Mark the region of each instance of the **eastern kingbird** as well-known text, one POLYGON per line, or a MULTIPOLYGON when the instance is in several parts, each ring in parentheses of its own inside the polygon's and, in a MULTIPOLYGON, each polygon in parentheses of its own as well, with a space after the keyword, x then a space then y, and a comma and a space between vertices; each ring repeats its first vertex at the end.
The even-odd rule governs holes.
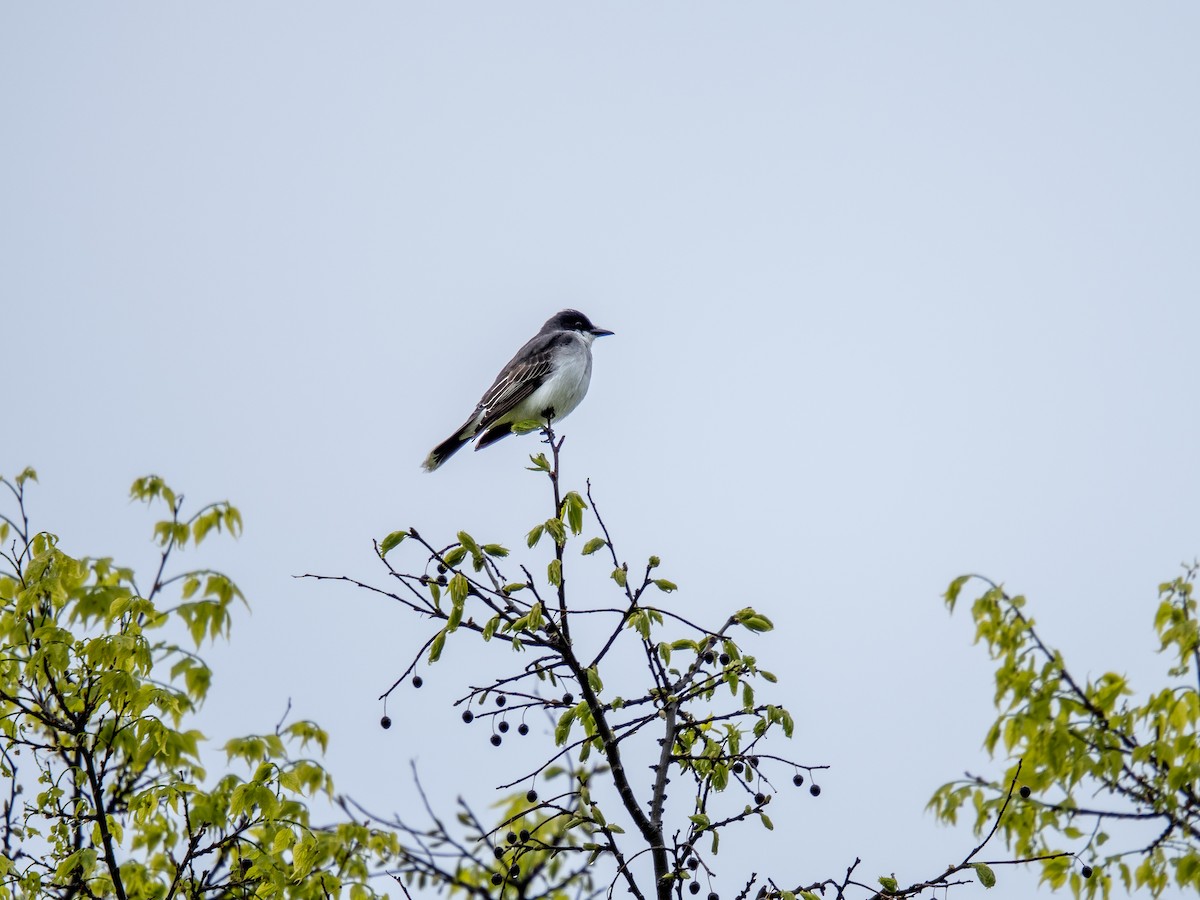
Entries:
POLYGON ((479 436, 475 449, 482 449, 511 433, 513 424, 527 421, 565 418, 582 401, 588 389, 592 368, 591 346, 595 338, 614 333, 595 327, 587 317, 577 310, 565 309, 548 319, 537 334, 525 344, 505 366, 480 401, 471 417, 450 437, 432 450, 422 465, 425 470, 433 472, 465 444, 479 436))

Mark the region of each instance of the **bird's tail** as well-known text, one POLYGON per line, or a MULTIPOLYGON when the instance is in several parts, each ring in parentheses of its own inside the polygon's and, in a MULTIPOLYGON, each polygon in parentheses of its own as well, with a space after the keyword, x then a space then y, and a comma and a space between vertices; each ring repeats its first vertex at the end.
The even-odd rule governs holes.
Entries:
POLYGON ((435 447, 428 455, 421 467, 428 472, 434 471, 455 453, 476 436, 476 427, 475 416, 467 422, 450 437, 435 447))
POLYGON ((436 446, 429 454, 421 466, 428 472, 434 471, 463 446, 470 441, 470 437, 461 437, 457 434, 436 446))

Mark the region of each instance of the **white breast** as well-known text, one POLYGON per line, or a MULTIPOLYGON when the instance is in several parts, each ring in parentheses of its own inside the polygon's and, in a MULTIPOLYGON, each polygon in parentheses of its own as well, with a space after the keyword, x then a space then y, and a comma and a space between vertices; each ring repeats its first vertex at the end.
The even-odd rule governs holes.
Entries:
POLYGON ((559 349, 558 363, 547 379, 515 412, 514 421, 539 419, 545 409, 553 407, 555 420, 561 420, 578 406, 587 393, 590 381, 592 366, 590 347, 592 335, 576 334, 569 345, 559 349))

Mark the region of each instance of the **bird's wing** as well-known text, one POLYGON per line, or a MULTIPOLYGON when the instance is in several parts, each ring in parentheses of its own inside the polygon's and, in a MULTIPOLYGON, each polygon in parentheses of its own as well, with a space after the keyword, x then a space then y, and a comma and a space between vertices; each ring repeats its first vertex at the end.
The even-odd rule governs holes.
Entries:
POLYGON ((483 415, 477 430, 482 431, 493 425, 510 413, 544 383, 552 370, 551 351, 554 342, 552 336, 538 335, 526 344, 505 367, 479 403, 478 410, 483 415))

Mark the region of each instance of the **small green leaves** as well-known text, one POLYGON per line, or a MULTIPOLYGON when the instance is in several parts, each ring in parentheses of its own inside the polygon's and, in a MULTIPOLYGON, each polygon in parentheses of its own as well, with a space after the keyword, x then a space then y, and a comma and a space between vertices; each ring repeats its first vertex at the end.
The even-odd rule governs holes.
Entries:
POLYGON ((408 531, 404 530, 397 530, 390 533, 380 542, 379 549, 380 556, 384 557, 404 540, 408 537, 408 531))
MULTIPOLYGON (((317 761, 289 756, 311 744, 324 748, 326 735, 311 722, 279 723, 265 734, 236 738, 224 744, 230 767, 211 778, 199 764, 201 733, 184 723, 206 697, 213 674, 196 653, 176 643, 190 635, 196 643, 229 634, 231 602, 243 596, 230 577, 205 568, 177 572, 166 551, 241 530, 241 516, 227 503, 210 504, 186 519, 182 497, 153 475, 136 481, 131 492, 136 499, 166 502, 171 514, 153 528, 163 552, 138 592, 134 572, 103 557, 73 559, 60 550, 52 534, 30 534, 0 575, 0 625, 5 651, 1 678, 7 705, 0 717, 0 743, 11 749, 14 734, 25 744, 70 747, 70 755, 37 759, 31 772, 46 788, 30 796, 0 830, 37 844, 40 861, 17 872, 8 857, 0 855, 0 891, 42 896, 51 877, 93 896, 112 896, 117 878, 123 878, 129 896, 192 896, 204 889, 178 860, 219 851, 228 860, 231 889, 240 896, 266 886, 266 893, 313 897, 340 895, 343 874, 348 892, 363 900, 378 896, 362 884, 371 865, 400 851, 397 836, 351 821, 327 827, 312 824, 306 798, 320 794, 322 810, 333 798, 332 781, 317 761), (98 853, 104 828, 120 848, 120 870, 109 869, 98 853), (333 858, 342 866, 335 877, 328 863, 333 858)), ((0 762, 0 776, 13 777, 7 750, 0 762)))
POLYGON ((625 566, 615 568, 611 574, 612 579, 622 588, 625 588, 627 583, 627 571, 625 566))
POLYGON ((532 549, 540 540, 545 529, 545 525, 537 525, 529 532, 526 539, 528 547, 532 549))
POLYGON ((751 631, 760 633, 773 630, 773 624, 770 619, 756 612, 752 608, 746 607, 734 614, 733 619, 736 623, 741 625, 751 631))
POLYGON ((995 886, 996 882, 996 877, 993 870, 987 865, 983 863, 972 863, 971 866, 975 869, 978 880, 985 888, 991 888, 995 886))
POLYGON ((205 508, 195 515, 191 520, 192 540, 195 545, 199 545, 210 532, 214 530, 219 532, 224 528, 235 536, 240 535, 242 528, 242 519, 239 511, 227 503, 217 503, 205 508))
POLYGON ((532 471, 537 471, 550 472, 551 468, 550 464, 544 453, 540 453, 530 456, 530 460, 533 465, 527 468, 532 471))
POLYGON ((603 691, 603 682, 596 666, 592 666, 586 670, 586 675, 588 683, 592 691, 598 695, 603 691))
POLYGON ((607 545, 607 541, 600 537, 595 537, 586 542, 582 550, 582 555, 590 555, 607 545))
POLYGON ((564 497, 560 511, 560 516, 569 526, 573 534, 577 535, 581 533, 583 525, 583 512, 588 506, 577 491, 570 491, 564 497))
POLYGON ((877 879, 885 893, 895 893, 898 889, 898 883, 894 875, 892 876, 881 876, 877 879))
MULTIPOLYGON (((173 507, 177 499, 174 491, 166 485, 164 480, 160 476, 151 475, 136 479, 131 488, 130 493, 132 498, 148 503, 155 499, 162 498, 168 505, 173 507)), ((18 475, 18 484, 22 484, 22 478, 18 475)))
POLYGON ((432 664, 438 661, 444 649, 447 633, 447 629, 443 629, 437 633, 431 644, 428 658, 428 662, 432 664))
POLYGON ((474 557, 479 556, 481 552, 480 548, 476 541, 466 531, 460 531, 457 535, 460 545, 474 557))
POLYGON ((948 587, 944 595, 944 599, 950 611, 952 612, 963 587, 971 579, 972 575, 963 575, 954 579, 948 587))
POLYGON ((546 520, 544 524, 544 529, 555 541, 560 546, 565 545, 566 541, 566 528, 561 519, 555 518, 546 520))
POLYGON ((575 720, 576 716, 576 707, 571 707, 564 712, 560 717, 555 727, 554 736, 556 746, 561 746, 565 744, 569 736, 572 724, 575 720))
MULTIPOLYGON (((537 431, 545 427, 545 422, 540 420, 533 419, 531 420, 523 420, 512 424, 512 432, 516 434, 526 434, 537 431)), ((539 456, 544 457, 541 453, 539 456)))
POLYGON ((469 592, 470 587, 467 578, 461 573, 456 573, 450 580, 448 587, 452 602, 457 606, 461 606, 465 600, 469 592))
POLYGON ((558 588, 562 583, 562 564, 560 559, 553 559, 548 563, 547 570, 547 579, 550 584, 558 588))
POLYGON ((677 585, 668 579, 654 579, 652 583, 660 590, 667 593, 673 592, 678 589, 677 585))

